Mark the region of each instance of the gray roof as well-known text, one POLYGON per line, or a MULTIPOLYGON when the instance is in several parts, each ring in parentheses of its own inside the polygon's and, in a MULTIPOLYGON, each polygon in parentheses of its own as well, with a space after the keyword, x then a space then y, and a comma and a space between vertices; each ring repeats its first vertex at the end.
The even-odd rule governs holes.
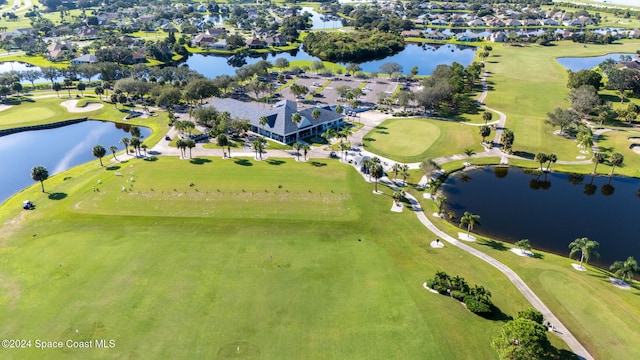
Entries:
POLYGON ((264 126, 260 125, 260 117, 265 116, 270 120, 264 128, 269 131, 283 136, 294 134, 298 131, 310 127, 329 122, 342 118, 342 116, 329 109, 328 107, 313 107, 298 111, 302 115, 302 120, 299 125, 292 122, 291 118, 294 113, 298 112, 297 105, 295 102, 288 100, 282 100, 268 107, 261 105, 257 105, 229 98, 216 98, 211 105, 219 112, 227 111, 231 114, 232 118, 239 118, 249 120, 251 124, 259 128, 264 126), (320 117, 317 119, 313 118, 312 113, 315 108, 320 109, 320 117))

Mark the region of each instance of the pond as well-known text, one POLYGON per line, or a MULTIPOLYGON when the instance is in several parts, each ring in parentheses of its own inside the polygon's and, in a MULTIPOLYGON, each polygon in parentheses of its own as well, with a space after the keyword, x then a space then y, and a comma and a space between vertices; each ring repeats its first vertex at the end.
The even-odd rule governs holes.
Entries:
MULTIPOLYGON (((30 173, 32 167, 41 165, 47 168, 50 177, 55 174, 88 161, 95 161, 97 166, 99 166, 98 160, 91 154, 93 146, 100 144, 108 151, 102 162, 108 164, 113 154, 107 149, 112 145, 117 146, 119 151, 125 148, 119 141, 122 137, 130 137, 127 131, 130 125, 98 121, 85 121, 83 122, 52 129, 27 131, 0 137, 0 168, 10 170, 0 177, 0 204, 19 191, 33 184, 30 173)), ((140 127, 141 134, 144 139, 151 134, 151 129, 140 127)))
POLYGON ((631 255, 640 260, 640 222, 637 217, 640 212, 640 179, 619 177, 573 175, 557 173, 539 175, 528 173, 519 168, 504 168, 486 167, 454 174, 440 187, 447 198, 447 205, 458 220, 465 210, 481 216, 481 226, 473 227, 475 232, 512 243, 522 239, 529 239, 534 249, 549 251, 566 257, 569 253, 568 244, 578 238, 587 237, 600 243, 601 259, 592 259, 588 262, 606 268, 616 260, 624 260, 631 255))
POLYGON ((302 12, 307 12, 311 14, 312 28, 318 30, 326 29, 331 28, 341 28, 343 27, 342 23, 341 18, 337 16, 333 16, 328 14, 324 15, 317 12, 310 7, 302 7, 302 12))
MULTIPOLYGON (((462 47, 454 45, 437 46, 408 44, 405 49, 397 54, 383 59, 360 64, 364 72, 378 72, 381 65, 388 62, 395 62, 402 65, 404 74, 408 74, 413 66, 418 66, 418 75, 429 75, 437 65, 442 64, 451 65, 454 61, 466 66, 470 65, 475 57, 475 47, 462 47)), ((219 75, 234 75, 237 68, 227 63, 228 57, 217 55, 211 55, 193 54, 184 62, 190 69, 198 72, 209 78, 213 78, 219 75)), ((290 52, 274 53, 267 53, 245 58, 247 64, 253 64, 262 59, 273 62, 278 58, 284 58, 290 61, 299 60, 319 60, 301 49, 290 52)))
MULTIPOLYGON (((8 62, 0 62, 0 73, 3 73, 12 71, 21 72, 29 70, 34 70, 41 71, 40 67, 25 63, 19 62, 12 61, 8 62)), ((41 77, 34 81, 36 84, 41 83, 46 83, 50 84, 50 80, 43 78, 45 77, 41 77)), ((31 82, 25 79, 21 81, 21 84, 26 85, 31 85, 31 82)), ((54 81, 61 82, 65 79, 63 77, 59 77, 54 81)))
POLYGON ((567 69, 576 72, 582 70, 586 70, 591 69, 597 66, 601 63, 608 59, 612 59, 615 61, 619 61, 621 56, 632 56, 635 54, 627 53, 614 53, 605 55, 590 57, 566 57, 556 58, 557 62, 567 69))

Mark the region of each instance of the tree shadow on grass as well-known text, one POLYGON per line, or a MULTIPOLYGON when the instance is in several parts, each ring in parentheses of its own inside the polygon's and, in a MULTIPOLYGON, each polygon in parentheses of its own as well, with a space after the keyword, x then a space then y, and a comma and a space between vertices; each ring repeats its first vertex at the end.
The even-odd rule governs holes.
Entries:
POLYGON ((48 194, 48 198, 51 200, 61 200, 67 197, 67 194, 65 193, 60 192, 56 192, 54 193, 50 193, 48 194))
POLYGON ((389 129, 387 127, 378 125, 378 126, 375 127, 375 129, 380 130, 385 130, 389 129))
POLYGON ((536 156, 532 153, 524 151, 516 151, 515 150, 514 155, 525 158, 531 160, 533 160, 535 157, 536 156))
POLYGON ((488 246, 496 250, 503 251, 509 250, 510 249, 503 244, 494 240, 482 240, 477 243, 484 246, 488 246))
POLYGON ((147 161, 154 162, 158 160, 159 158, 156 156, 153 156, 149 157, 145 157, 144 160, 147 161))
POLYGON ((243 166, 253 166, 253 165, 249 160, 245 159, 237 159, 233 162, 236 164, 243 166))
POLYGON ((373 142, 377 140, 375 138, 367 137, 362 139, 365 141, 372 142, 373 142))
POLYGON ((536 259, 544 259, 544 254, 538 252, 534 252, 532 257, 536 259))
POLYGON ((327 163, 316 161, 313 161, 309 162, 310 165, 316 167, 322 167, 327 166, 327 163))
POLYGON ((285 161, 281 160, 276 160, 268 159, 266 162, 267 164, 272 165, 278 166, 279 165, 286 163, 285 161))
POLYGON ((112 171, 120 169, 121 167, 117 165, 113 165, 115 166, 109 166, 105 168, 105 170, 112 171))
POLYGON ((197 158, 192 158, 190 161, 191 164, 198 165, 202 165, 206 163, 210 163, 213 162, 209 159, 197 158))
POLYGON ((549 351, 549 355, 543 359, 552 360, 550 359, 557 360, 575 360, 580 359, 577 355, 572 352, 568 350, 562 349, 558 349, 554 347, 549 351))

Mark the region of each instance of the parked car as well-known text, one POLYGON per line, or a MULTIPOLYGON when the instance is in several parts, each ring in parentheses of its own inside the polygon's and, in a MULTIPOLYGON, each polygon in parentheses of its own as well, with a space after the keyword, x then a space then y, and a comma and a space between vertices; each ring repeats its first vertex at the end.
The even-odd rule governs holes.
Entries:
POLYGON ((167 135, 165 137, 166 142, 167 141, 171 141, 171 137, 167 135))
POLYGON ((23 209, 28 210, 33 209, 35 207, 33 203, 29 200, 25 200, 23 203, 23 209))

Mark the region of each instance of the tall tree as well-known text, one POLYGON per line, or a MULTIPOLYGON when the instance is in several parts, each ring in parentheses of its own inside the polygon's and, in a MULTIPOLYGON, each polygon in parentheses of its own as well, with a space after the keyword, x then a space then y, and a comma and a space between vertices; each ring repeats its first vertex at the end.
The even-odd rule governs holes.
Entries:
MULTIPOLYGON (((298 128, 302 120, 302 117, 300 113, 298 112, 296 112, 292 115, 291 120, 298 128)), ((299 131, 297 131, 296 134, 296 140, 297 140, 299 135, 299 131)))
POLYGON ((473 214, 467 211, 466 210, 460 220, 460 226, 467 225, 467 238, 469 235, 471 230, 473 229, 474 225, 482 225, 479 223, 480 217, 479 215, 473 214))
POLYGON ((583 262, 587 263, 592 256, 599 257, 597 250, 599 243, 584 237, 582 238, 577 238, 569 244, 570 253, 570 257, 579 252, 581 253, 580 263, 579 266, 582 267, 583 262))
POLYGON ((41 182, 42 190, 42 192, 45 192, 44 186, 44 182, 48 177, 49 176, 48 171, 44 166, 36 166, 31 169, 31 176, 34 181, 37 181, 41 182))
POLYGON ((230 142, 228 138, 224 133, 220 133, 217 137, 217 141, 218 145, 222 147, 224 149, 225 146, 229 147, 228 148, 228 154, 230 158, 230 142))
POLYGON ((102 157, 104 157, 106 153, 106 151, 104 147, 100 145, 97 145, 92 148, 92 154, 97 158, 99 158, 101 168, 102 166, 103 168, 102 157))
POLYGON ((294 142, 292 146, 295 151, 296 149, 296 158, 299 162, 300 150, 303 145, 301 142, 297 141, 295 142, 294 142))
POLYGON ((484 126, 480 126, 480 136, 482 136, 482 142, 484 142, 484 141, 487 136, 491 135, 491 128, 486 125, 482 125, 484 126))
POLYGON ((259 124, 262 126, 263 132, 265 127, 269 122, 269 121, 267 117, 263 115, 264 116, 260 116, 259 120, 259 124))
POLYGON ((612 168, 611 172, 609 176, 613 176, 614 172, 616 166, 620 166, 623 162, 624 161, 624 157, 621 153, 617 153, 612 154, 609 161, 612 166, 612 168))
POLYGON ((380 159, 376 157, 375 157, 371 159, 370 176, 374 178, 375 186, 375 190, 373 190, 377 193, 378 192, 377 187, 378 180, 384 176, 384 170, 381 163, 380 159))
POLYGON ((500 360, 519 360, 544 359, 549 357, 552 347, 547 337, 547 329, 536 320, 542 317, 541 315, 529 316, 519 314, 514 320, 509 321, 503 326, 499 335, 493 340, 491 345, 498 353, 500 360), (530 317, 536 319, 531 321, 530 317))
POLYGON ((544 163, 548 160, 548 156, 546 153, 540 152, 536 154, 535 159, 536 160, 539 162, 540 166, 540 171, 543 171, 543 163, 544 163))
POLYGON ((594 152, 593 154, 592 161, 595 165, 594 166, 593 174, 597 174, 597 168, 598 164, 603 163, 606 159, 606 155, 602 153, 598 152, 594 152))
POLYGON ((307 143, 304 143, 302 146, 302 148, 305 162, 307 159, 307 155, 311 148, 310 147, 307 143))
POLYGON ((555 163, 557 160, 557 155, 553 153, 552 153, 548 155, 547 160, 547 166, 546 170, 547 172, 551 169, 550 168, 551 163, 555 163))
POLYGON ((553 113, 547 113, 548 118, 544 123, 550 125, 553 127, 559 127, 562 134, 564 134, 564 130, 568 127, 577 123, 578 119, 578 115, 574 111, 570 110, 564 110, 558 107, 554 111, 553 113))
POLYGON ((180 150, 181 158, 185 158, 186 156, 185 154, 186 144, 185 140, 181 139, 178 139, 176 142, 176 147, 180 150))
POLYGON ((117 162, 116 154, 115 156, 117 149, 117 147, 113 145, 111 145, 110 147, 109 145, 109 149, 112 153, 113 157, 117 162))
POLYGON ((616 261, 610 266, 610 270, 614 272, 616 276, 620 277, 623 281, 632 280, 634 274, 639 272, 640 270, 637 262, 634 258, 630 256, 624 261, 616 261))
POLYGON ((121 143, 125 146, 125 150, 127 155, 129 154, 128 151, 128 147, 130 143, 130 139, 128 137, 124 137, 120 139, 120 143, 121 143))
POLYGON ((392 170, 394 174, 394 179, 398 179, 397 178, 398 173, 402 171, 402 164, 398 163, 394 163, 392 167, 392 170))
POLYGON ((491 121, 492 119, 492 113, 488 111, 484 111, 482 114, 482 117, 485 122, 485 125, 487 125, 488 121, 491 121))
POLYGON ((196 146, 196 142, 192 139, 191 140, 190 138, 185 140, 185 145, 188 149, 189 148, 190 153, 189 157, 192 158, 192 149, 196 146))
POLYGON ((475 152, 474 150, 470 148, 466 148, 464 151, 464 152, 467 157, 467 162, 469 163, 471 156, 472 156, 476 153, 475 152))
POLYGON ((504 151, 507 152, 511 151, 515 138, 515 137, 514 133, 510 130, 508 129, 504 129, 502 133, 502 137, 501 140, 503 148, 504 151))
POLYGON ((253 147, 256 153, 256 156, 259 156, 259 159, 262 160, 262 153, 264 149, 265 140, 264 138, 260 136, 256 136, 252 143, 252 147, 253 147))

